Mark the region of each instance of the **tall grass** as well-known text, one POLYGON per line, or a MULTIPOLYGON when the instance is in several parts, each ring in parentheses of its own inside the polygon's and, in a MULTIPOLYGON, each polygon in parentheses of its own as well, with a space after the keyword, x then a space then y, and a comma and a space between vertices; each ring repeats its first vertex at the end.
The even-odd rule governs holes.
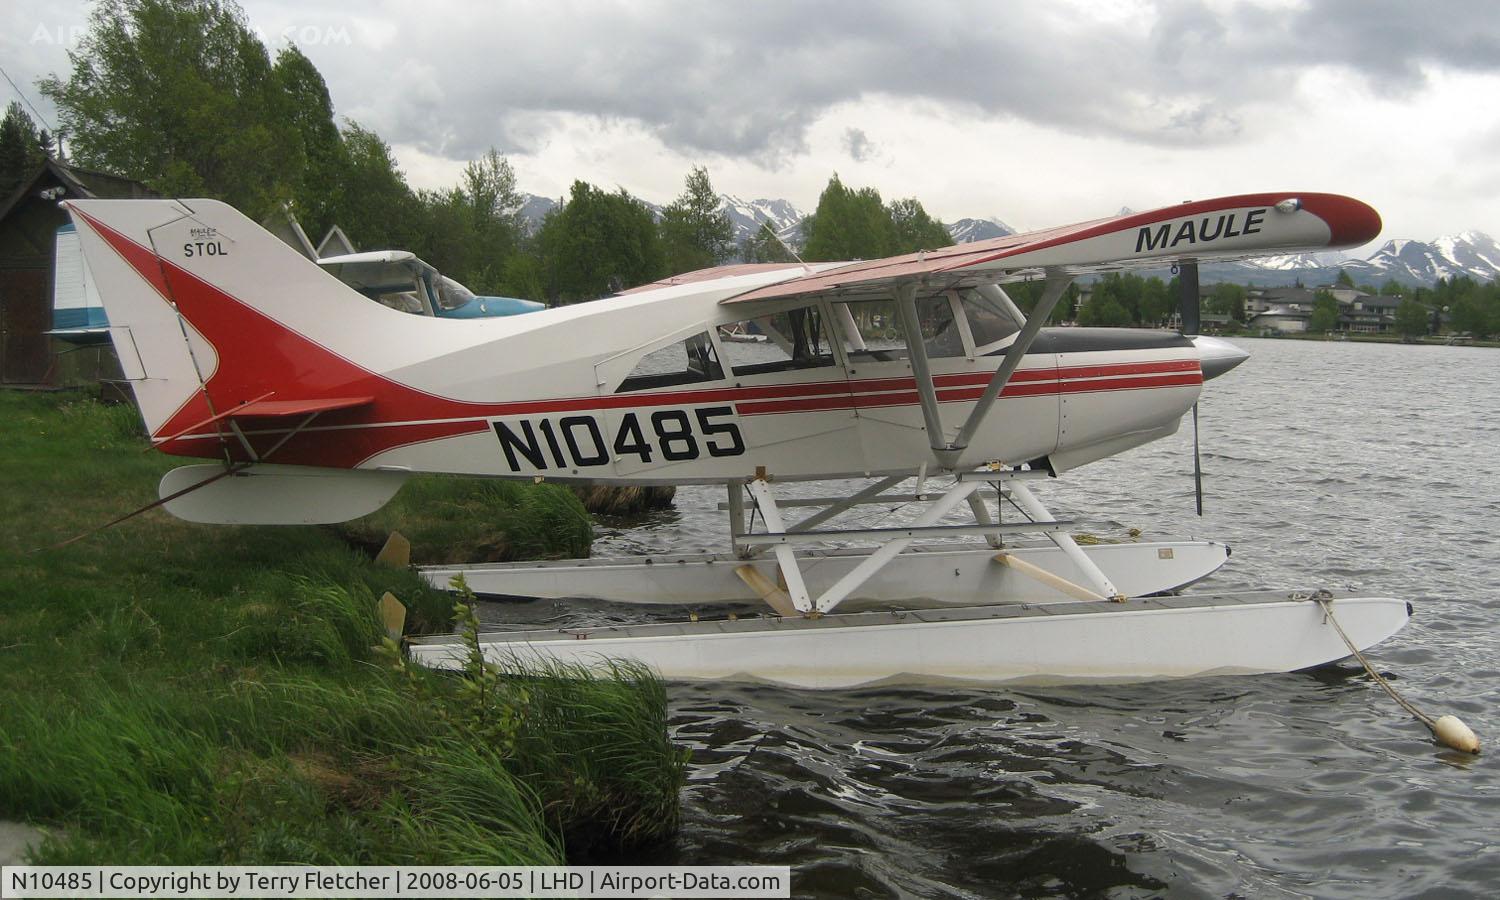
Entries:
MULTIPOLYGON (((451 628, 453 600, 410 573, 380 569, 328 528, 209 528, 177 521, 157 509, 66 548, 39 550, 153 499, 156 481, 172 462, 143 450, 133 411, 62 397, 0 393, 0 679, 0 815, 53 826, 53 834, 33 856, 39 863, 558 863, 566 858, 671 834, 683 762, 666 738, 662 686, 645 673, 621 671, 622 680, 586 680, 573 672, 540 670, 488 686, 492 729, 475 727, 475 680, 394 666, 380 652, 374 599, 389 589, 413 610, 408 621, 426 631, 451 628)), ((539 509, 538 533, 561 527, 577 503, 509 495, 516 522, 539 509)))
POLYGON ((678 792, 685 777, 686 756, 667 737, 665 689, 656 675, 638 664, 614 661, 599 669, 553 661, 532 661, 506 669, 524 672, 529 698, 515 735, 512 768, 548 800, 550 820, 564 833, 571 853, 580 858, 607 856, 659 841, 675 832, 678 824, 678 792))
POLYGON ((352 542, 378 547, 392 530, 400 530, 412 543, 413 561, 423 565, 587 556, 592 539, 592 521, 580 501, 564 486, 486 479, 469 479, 422 475, 409 480, 392 502, 373 514, 338 527, 352 542))

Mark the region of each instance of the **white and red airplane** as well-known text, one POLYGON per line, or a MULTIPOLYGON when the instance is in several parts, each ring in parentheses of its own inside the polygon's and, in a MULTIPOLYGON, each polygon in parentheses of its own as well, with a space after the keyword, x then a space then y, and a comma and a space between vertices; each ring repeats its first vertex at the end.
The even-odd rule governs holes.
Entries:
MULTIPOLYGON (((165 453, 209 460, 170 471, 159 489, 169 511, 190 521, 247 524, 333 523, 365 515, 386 503, 413 472, 622 484, 726 484, 732 547, 724 554, 472 566, 426 572, 440 586, 459 573, 478 593, 682 604, 764 600, 768 614, 659 624, 488 634, 492 657, 637 658, 673 679, 757 678, 799 686, 840 687, 895 678, 1116 680, 1301 669, 1348 654, 1318 603, 1283 593, 1169 595, 1222 566, 1228 548, 1209 540, 1078 545, 1030 489, 1041 480, 1174 433, 1209 379, 1246 357, 1220 339, 1134 329, 1042 328, 1042 324, 1076 275, 1179 263, 1196 281, 1196 262, 1362 245, 1381 230, 1376 211, 1346 196, 1306 193, 1240 195, 869 262, 731 265, 678 276, 603 300, 504 318, 457 320, 409 315, 372 302, 229 206, 213 200, 68 200, 114 341, 154 444, 165 453), (885 503, 913 476, 904 499, 928 503, 916 520, 886 529, 822 527, 862 503, 885 503), (1046 287, 1030 318, 1014 305, 1003 285, 1038 278, 1046 287), (789 496, 790 482, 861 479, 836 497, 789 496), (819 510, 790 522, 789 509, 819 510)), ((1365 648, 1400 630, 1411 610, 1398 598, 1339 597, 1334 604, 1353 643, 1365 648)), ((412 654, 431 665, 453 664, 451 641, 415 641, 412 654)))

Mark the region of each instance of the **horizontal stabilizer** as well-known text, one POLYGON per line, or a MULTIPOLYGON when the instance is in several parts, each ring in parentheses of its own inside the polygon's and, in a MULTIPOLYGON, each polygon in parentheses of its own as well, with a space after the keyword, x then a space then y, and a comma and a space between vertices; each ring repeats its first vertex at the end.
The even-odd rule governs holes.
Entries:
POLYGON ((351 408, 368 405, 374 402, 374 397, 333 398, 306 400, 263 400, 250 403, 235 410, 230 417, 272 417, 304 415, 351 408))
POLYGON ((256 465, 227 477, 219 477, 225 470, 221 464, 183 466, 166 473, 159 486, 159 496, 165 498, 184 491, 188 492, 164 505, 177 518, 207 524, 270 525, 332 524, 358 518, 378 510, 392 498, 407 478, 406 473, 394 472, 269 465, 256 465), (218 480, 195 490, 187 490, 216 476, 218 480))

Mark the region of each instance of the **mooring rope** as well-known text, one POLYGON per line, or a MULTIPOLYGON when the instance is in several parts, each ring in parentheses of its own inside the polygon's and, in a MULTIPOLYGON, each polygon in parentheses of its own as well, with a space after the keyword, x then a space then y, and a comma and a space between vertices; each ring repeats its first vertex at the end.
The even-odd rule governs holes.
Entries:
POLYGON ((1292 595, 1297 599, 1314 599, 1323 607, 1327 620, 1334 628, 1354 657, 1371 677, 1404 709, 1427 727, 1438 742, 1455 749, 1476 754, 1480 751, 1478 739, 1468 727, 1455 716, 1445 715, 1435 721, 1398 693, 1395 689, 1368 661, 1342 628, 1333 611, 1332 594, 1325 589, 1308 593, 1292 595))

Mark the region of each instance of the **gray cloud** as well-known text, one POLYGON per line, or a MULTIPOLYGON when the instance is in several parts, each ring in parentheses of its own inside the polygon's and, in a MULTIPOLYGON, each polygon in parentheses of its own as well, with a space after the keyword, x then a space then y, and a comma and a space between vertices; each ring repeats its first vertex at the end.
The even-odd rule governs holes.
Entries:
POLYGON ((871 158, 876 148, 863 129, 851 127, 845 130, 843 141, 845 150, 854 161, 863 162, 871 158))
MULTIPOLYGON (((416 7, 391 0, 363 5, 357 15, 333 0, 245 0, 251 22, 272 35, 347 24, 352 43, 304 47, 327 77, 340 113, 358 118, 389 140, 451 158, 472 158, 493 144, 506 152, 534 152, 550 132, 546 117, 562 112, 638 124, 681 153, 748 157, 773 165, 805 150, 809 126, 831 107, 875 95, 932 103, 956 117, 1019 119, 1073 134, 1105 136, 1159 146, 1217 144, 1242 136, 1251 104, 1291 97, 1299 75, 1311 67, 1332 66, 1356 74, 1373 92, 1407 93, 1421 88, 1434 68, 1486 72, 1500 70, 1500 26, 1480 0, 1441 0, 1419 4, 1396 0, 1331 0, 1290 8, 1246 4, 1220 9, 1195 0, 1160 0, 1143 22, 1100 20, 1088 5, 878 2, 650 3, 579 2, 468 4, 455 0, 429 0, 416 7)), ((857 159, 871 150, 861 128, 846 134, 846 149, 857 159)), ((38 3, 36 21, 58 18, 38 3)))
POLYGON ((390 138, 454 156, 472 155, 500 139, 513 151, 532 150, 527 130, 513 126, 528 113, 560 111, 637 121, 675 149, 776 160, 804 149, 807 127, 831 106, 873 94, 936 101, 970 116, 1018 118, 1080 134, 1112 135, 1160 145, 1224 142, 1242 133, 1244 104, 1286 95, 1301 70, 1331 64, 1359 74, 1376 90, 1413 90, 1432 66, 1488 71, 1500 67, 1500 34, 1478 4, 1335 1, 1287 10, 1244 5, 1220 13, 1198 2, 1161 2, 1146 25, 1091 22, 1086 12, 1062 12, 1050 5, 860 3, 667 4, 506 6, 474 12, 433 3, 428 14, 408 17, 394 51, 417 55, 432 68, 443 95, 382 110, 361 97, 390 138), (479 112, 455 123, 454 109, 479 112))

